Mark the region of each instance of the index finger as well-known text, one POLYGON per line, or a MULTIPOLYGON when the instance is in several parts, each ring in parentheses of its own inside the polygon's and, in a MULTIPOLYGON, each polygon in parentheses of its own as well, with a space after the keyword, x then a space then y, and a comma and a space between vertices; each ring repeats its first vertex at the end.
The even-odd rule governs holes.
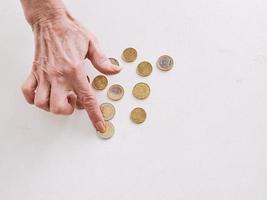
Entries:
POLYGON ((97 101, 94 95, 91 87, 89 83, 88 82, 87 77, 85 73, 81 73, 73 77, 73 88, 78 97, 78 100, 81 102, 85 109, 90 119, 97 130, 101 132, 105 132, 105 122, 101 111, 97 101))

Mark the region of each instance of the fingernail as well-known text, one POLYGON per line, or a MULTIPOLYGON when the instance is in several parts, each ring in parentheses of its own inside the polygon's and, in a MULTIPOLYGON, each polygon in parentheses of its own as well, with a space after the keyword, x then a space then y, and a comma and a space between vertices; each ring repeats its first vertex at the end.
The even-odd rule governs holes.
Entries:
POLYGON ((97 131, 101 131, 99 132, 104 133, 106 129, 105 124, 103 121, 99 121, 96 123, 96 127, 97 131))
POLYGON ((113 69, 117 71, 121 71, 122 68, 118 66, 113 66, 113 69))

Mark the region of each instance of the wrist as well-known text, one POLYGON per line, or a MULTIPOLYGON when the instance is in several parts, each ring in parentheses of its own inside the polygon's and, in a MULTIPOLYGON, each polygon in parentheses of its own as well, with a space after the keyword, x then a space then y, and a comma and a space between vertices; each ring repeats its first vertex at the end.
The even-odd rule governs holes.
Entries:
POLYGON ((25 17, 29 24, 32 26, 37 23, 47 21, 64 17, 67 13, 67 11, 62 1, 60 0, 21 0, 23 7, 25 15, 25 17))

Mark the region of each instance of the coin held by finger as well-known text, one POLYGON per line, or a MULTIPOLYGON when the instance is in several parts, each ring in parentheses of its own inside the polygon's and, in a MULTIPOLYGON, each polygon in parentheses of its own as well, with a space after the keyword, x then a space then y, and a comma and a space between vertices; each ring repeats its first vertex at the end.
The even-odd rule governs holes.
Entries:
POLYGON ((105 132, 101 133, 103 132, 97 131, 97 134, 100 138, 105 139, 110 139, 114 134, 115 130, 114 126, 110 121, 106 121, 105 124, 105 128, 106 126, 105 132))

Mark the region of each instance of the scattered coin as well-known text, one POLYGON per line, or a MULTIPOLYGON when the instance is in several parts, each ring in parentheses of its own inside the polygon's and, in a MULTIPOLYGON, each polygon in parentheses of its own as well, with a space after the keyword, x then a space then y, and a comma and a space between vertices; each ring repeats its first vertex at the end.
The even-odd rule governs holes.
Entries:
POLYGON ((90 84, 90 79, 88 75, 87 78, 87 79, 90 84))
POLYGON ((107 96, 112 100, 117 101, 121 99, 124 95, 124 90, 122 86, 117 84, 110 86, 109 90, 108 91, 107 96))
POLYGON ((77 100, 76 104, 76 108, 80 110, 84 109, 84 107, 79 100, 78 102, 77 100))
POLYGON ((139 124, 143 123, 146 119, 146 113, 144 109, 142 108, 136 107, 138 108, 134 108, 131 113, 131 119, 134 123, 139 124))
POLYGON ((152 72, 152 68, 153 70, 151 63, 147 62, 148 61, 144 61, 140 63, 137 67, 137 73, 141 76, 145 77, 150 75, 152 72))
POLYGON ((97 131, 98 136, 103 139, 109 139, 114 135, 115 129, 112 123, 108 121, 106 121, 105 124, 106 129, 104 133, 102 133, 99 131, 97 131))
POLYGON ((136 60, 137 56, 137 51, 133 48, 128 48, 124 50, 123 53, 122 57, 124 61, 129 62, 134 62, 136 60))
POLYGON ((150 88, 148 84, 141 82, 137 84, 136 84, 133 89, 132 92, 135 98, 136 97, 138 99, 142 100, 147 98, 150 94, 150 88))
POLYGON ((108 83, 108 79, 104 76, 103 75, 99 75, 95 77, 92 83, 92 86, 97 90, 103 90, 107 87, 108 83))
POLYGON ((100 109, 104 118, 104 120, 108 121, 112 119, 113 119, 113 118, 115 114, 115 108, 112 104, 108 103, 104 103, 100 105, 100 109))
POLYGON ((160 57, 157 62, 157 66, 160 70, 164 71, 168 71, 172 69, 174 65, 174 61, 171 57, 167 55, 164 55, 160 57))
POLYGON ((109 58, 110 62, 114 65, 119 66, 119 63, 117 59, 113 58, 109 58))

